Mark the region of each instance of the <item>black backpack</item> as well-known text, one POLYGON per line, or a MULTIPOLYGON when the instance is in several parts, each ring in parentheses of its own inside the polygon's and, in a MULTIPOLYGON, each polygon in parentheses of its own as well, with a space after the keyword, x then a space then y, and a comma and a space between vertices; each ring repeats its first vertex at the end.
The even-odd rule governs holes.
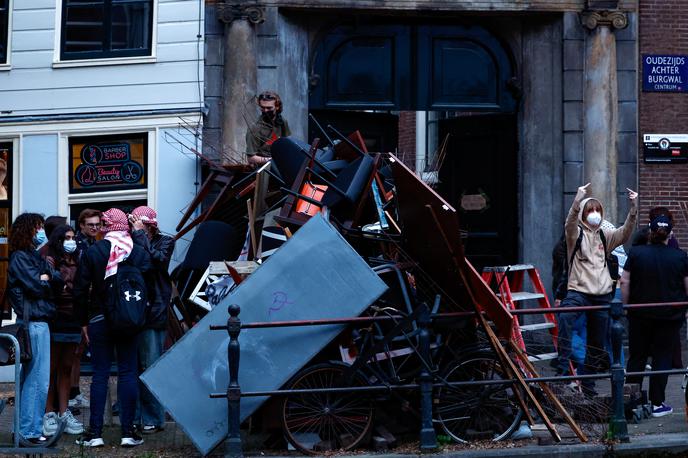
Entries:
MULTIPOLYGON (((568 275, 576 254, 581 247, 583 235, 583 229, 579 224, 579 234, 570 258, 564 263, 564 267, 558 286, 555 290, 555 297, 561 299, 565 298, 568 281, 568 275)), ((605 264, 608 269, 612 281, 615 282, 619 280, 619 268, 618 257, 611 253, 607 254, 607 242, 603 231, 600 228, 600 237, 605 254, 605 264)))
POLYGON ((126 260, 119 263, 117 273, 105 279, 106 287, 106 302, 104 306, 104 314, 110 329, 120 335, 135 334, 144 328, 146 321, 148 301, 146 284, 141 271, 138 267, 126 260))

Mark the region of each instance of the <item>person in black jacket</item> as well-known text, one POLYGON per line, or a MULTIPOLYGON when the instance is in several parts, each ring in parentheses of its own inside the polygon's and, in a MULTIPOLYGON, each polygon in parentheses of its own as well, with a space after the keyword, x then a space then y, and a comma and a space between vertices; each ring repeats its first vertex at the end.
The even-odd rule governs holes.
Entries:
MULTIPOLYGON (((166 337, 167 321, 167 313, 171 296, 171 280, 168 271, 170 262, 175 246, 175 242, 173 238, 160 233, 158 227, 157 214, 153 209, 146 206, 140 206, 133 210, 129 218, 133 231, 132 236, 134 243, 140 246, 150 255, 153 267, 153 274, 155 289, 149 296, 156 298, 150 304, 146 327, 139 335, 139 372, 142 373, 156 361, 162 353, 166 337)), ((143 383, 139 382, 139 401, 137 405, 136 421, 141 427, 141 431, 146 434, 154 433, 163 429, 165 421, 165 410, 143 383)))
MULTIPOLYGON (((633 246, 628 256, 621 279, 621 286, 623 302, 633 304, 667 302, 685 302, 688 298, 688 257, 684 251, 669 247, 668 242, 672 227, 671 220, 663 215, 654 219, 650 224, 650 245, 633 246)), ((670 370, 675 345, 685 314, 685 307, 665 307, 628 310, 629 334, 629 358, 627 370, 631 372, 643 371, 648 357, 651 356, 653 370, 670 370)), ((653 406, 652 417, 659 417, 672 413, 673 409, 664 403, 667 375, 652 375, 649 384, 649 398, 653 406)), ((642 376, 628 377, 628 383, 642 383, 642 376)))
POLYGON ((145 274, 151 269, 150 257, 143 249, 134 244, 128 231, 127 215, 119 209, 112 208, 102 214, 102 220, 105 224, 103 230, 106 234, 104 239, 91 246, 81 259, 74 287, 75 309, 85 339, 90 346, 93 375, 91 385, 91 405, 88 431, 77 441, 77 445, 92 447, 99 447, 104 445, 102 434, 107 387, 113 350, 116 350, 118 373, 118 401, 120 405, 120 419, 122 432, 121 445, 127 447, 139 446, 143 441, 134 428, 133 424, 136 402, 138 395, 137 341, 136 337, 117 335, 109 329, 102 306, 107 300, 107 278, 117 274, 117 265, 125 260, 145 274))
POLYGON ((45 261, 36 250, 39 238, 37 234, 43 230, 44 218, 36 213, 23 213, 15 219, 9 237, 10 258, 8 276, 8 295, 10 303, 17 316, 28 328, 31 344, 32 360, 22 366, 20 402, 20 418, 19 433, 26 439, 37 444, 46 439, 42 435, 43 417, 48 393, 50 370, 50 334, 48 323, 55 315, 56 309, 53 299, 53 291, 61 291, 63 284, 60 274, 45 261), (26 308, 28 323, 23 319, 26 308))

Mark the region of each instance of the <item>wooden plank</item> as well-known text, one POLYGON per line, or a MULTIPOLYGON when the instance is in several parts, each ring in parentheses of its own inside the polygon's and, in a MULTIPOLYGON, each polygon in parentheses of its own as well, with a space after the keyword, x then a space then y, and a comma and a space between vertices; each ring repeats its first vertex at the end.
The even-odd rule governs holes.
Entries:
MULTIPOLYGON (((487 334, 490 341, 491 345, 498 356, 506 373, 516 380, 535 407, 553 437, 558 442, 562 440, 554 425, 551 421, 523 378, 519 369, 509 357, 499 340, 490 327, 482 313, 477 313, 479 323, 487 334)), ((476 309, 480 310, 478 299, 475 294, 474 287, 475 283, 469 281, 468 276, 473 275, 479 279, 481 283, 487 287, 485 283, 464 257, 459 257, 452 255, 451 258, 457 268, 476 309), (471 269, 467 271, 464 267, 466 264, 471 269)), ((445 243, 447 249, 452 253, 452 247, 450 242, 432 207, 426 205, 437 229, 445 243)), ((532 425, 533 420, 528 411, 525 400, 523 400, 520 394, 517 394, 519 401, 529 421, 532 425)), ((491 292, 490 287, 486 288, 491 292)))
MULTIPOLYGON (((588 438, 568 412, 563 406, 546 382, 539 382, 540 386, 557 410, 562 416, 582 442, 587 442, 588 438)), ((525 353, 523 353, 521 349, 511 341, 509 343, 512 351, 515 353, 532 377, 540 377, 536 369, 532 364, 525 353)))
MULTIPOLYGON (((0 97, 6 110, 12 110, 14 115, 87 112, 94 111, 100 113, 110 111, 173 108, 181 109, 185 107, 198 108, 198 82, 177 83, 179 82, 165 84, 158 83, 115 86, 107 88, 99 87, 79 87, 63 89, 49 88, 41 90, 0 91, 0 97)), ((5 81, 0 73, 0 89, 5 81)), ((126 66, 131 73, 137 70, 131 66, 126 66)))
POLYGON ((254 272, 260 265, 254 261, 211 261, 209 267, 209 275, 229 275, 230 273, 227 267, 228 265, 234 269, 239 275, 248 275, 254 272))
POLYGON ((55 25, 55 9, 35 9, 33 10, 22 10, 14 11, 12 15, 12 31, 14 32, 28 30, 50 29, 54 29, 55 25))
POLYGON ((477 316, 480 323, 487 335, 493 348, 505 366, 505 370, 515 379, 522 388, 532 403, 555 441, 560 442, 562 438, 557 431, 555 426, 551 421, 541 405, 522 376, 520 370, 511 359, 497 337, 492 330, 482 313, 478 313, 477 316))

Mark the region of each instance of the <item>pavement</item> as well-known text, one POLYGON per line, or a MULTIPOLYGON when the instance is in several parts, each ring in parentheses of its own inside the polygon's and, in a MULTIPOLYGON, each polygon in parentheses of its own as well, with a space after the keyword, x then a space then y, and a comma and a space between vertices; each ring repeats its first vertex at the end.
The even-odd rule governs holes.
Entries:
MULTIPOLYGON (((630 439, 628 443, 603 443, 600 439, 608 429, 605 423, 584 427, 592 440, 588 443, 581 443, 566 426, 557 425, 563 439, 561 443, 552 443, 549 433, 541 428, 533 428, 533 438, 524 440, 480 443, 468 445, 452 444, 444 445, 431 456, 468 458, 473 457, 597 457, 626 456, 688 456, 688 424, 681 386, 683 375, 672 375, 667 386, 667 403, 674 408, 674 413, 661 418, 648 418, 637 424, 629 423, 628 428, 630 439)), ((65 435, 59 442, 57 456, 109 457, 181 457, 200 456, 189 439, 178 425, 171 421, 167 423, 164 431, 151 435, 144 435, 145 444, 132 450, 119 448, 119 434, 118 417, 114 416, 112 423, 104 429, 105 448, 93 450, 83 450, 74 443, 76 436, 65 435)), ((338 458, 344 456, 389 458, 418 456, 417 436, 410 438, 397 448, 373 454, 365 450, 358 450, 350 455, 334 453, 338 458)), ((259 434, 245 437, 244 452, 246 456, 300 456, 295 452, 266 449, 259 434)), ((11 442, 13 407, 9 405, 0 415, 0 447, 11 442)), ((598 389, 602 395, 609 391, 609 382, 599 381, 598 389)), ((77 417, 88 425, 88 409, 82 409, 77 417)), ((13 393, 9 384, 5 389, 0 388, 0 396, 5 397, 13 393)), ((213 456, 223 456, 222 445, 213 456)))

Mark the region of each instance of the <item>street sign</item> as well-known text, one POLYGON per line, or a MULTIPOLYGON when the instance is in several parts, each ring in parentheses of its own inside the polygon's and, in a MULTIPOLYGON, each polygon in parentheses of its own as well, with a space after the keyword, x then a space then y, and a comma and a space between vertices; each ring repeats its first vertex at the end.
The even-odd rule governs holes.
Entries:
MULTIPOLYGON (((204 456, 209 453, 227 436, 227 399, 209 399, 211 392, 226 392, 228 383, 227 345, 229 338, 226 331, 209 331, 209 325, 227 325, 229 304, 238 304, 241 308, 240 318, 243 323, 353 317, 358 316, 387 289, 385 284, 332 226, 317 214, 259 268, 207 315, 140 377, 204 456)), ((241 346, 239 380, 242 391, 273 390, 280 388, 316 354, 343 330, 344 325, 288 327, 243 330, 238 338, 241 346)), ((251 415, 267 398, 248 397, 241 400, 241 421, 251 415)))
POLYGON ((644 162, 675 162, 684 163, 688 161, 688 134, 643 134, 644 154, 644 162))
POLYGON ((688 89, 688 56, 682 55, 642 55, 643 69, 643 81, 642 90, 645 92, 686 92, 688 89))

